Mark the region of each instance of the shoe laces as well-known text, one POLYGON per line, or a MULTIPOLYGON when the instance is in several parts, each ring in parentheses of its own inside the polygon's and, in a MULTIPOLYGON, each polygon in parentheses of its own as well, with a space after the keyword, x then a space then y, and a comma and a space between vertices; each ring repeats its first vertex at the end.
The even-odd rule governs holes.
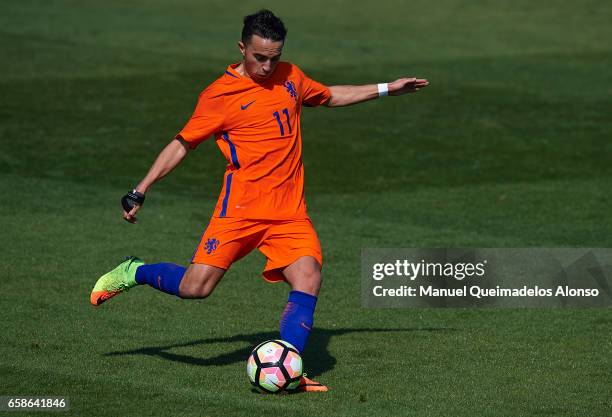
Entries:
MULTIPOLYGON (((110 286, 111 291, 128 291, 132 288, 126 284, 126 283, 122 281, 110 286)), ((126 274, 128 272, 131 265, 134 261, 134 257, 130 256, 125 258, 124 262, 130 260, 130 262, 125 266, 125 270, 126 274)))

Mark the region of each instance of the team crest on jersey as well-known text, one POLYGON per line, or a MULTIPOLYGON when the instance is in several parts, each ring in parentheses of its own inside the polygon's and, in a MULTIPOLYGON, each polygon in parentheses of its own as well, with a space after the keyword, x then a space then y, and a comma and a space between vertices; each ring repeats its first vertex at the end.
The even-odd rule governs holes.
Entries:
POLYGON ((292 82, 294 81, 286 81, 284 85, 291 97, 295 99, 297 102, 297 91, 294 83, 292 82))
POLYGON ((207 239, 207 240, 204 245, 207 254, 210 255, 213 251, 217 249, 217 248, 220 243, 215 237, 207 239))

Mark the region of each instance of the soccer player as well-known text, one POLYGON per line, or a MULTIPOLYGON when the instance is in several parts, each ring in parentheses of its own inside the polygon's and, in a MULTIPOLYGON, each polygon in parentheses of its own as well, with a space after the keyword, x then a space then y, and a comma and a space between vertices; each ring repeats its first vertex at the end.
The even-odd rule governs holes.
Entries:
MULTIPOLYGON (((321 283, 322 254, 319 240, 308 215, 304 198, 304 171, 301 158, 302 143, 300 119, 303 106, 346 106, 388 95, 397 96, 417 91, 429 84, 426 79, 404 78, 388 83, 353 86, 346 85, 328 87, 308 77, 294 64, 280 60, 287 31, 282 21, 267 9, 245 17, 241 40, 237 43, 243 58, 241 62, 229 65, 223 74, 200 94, 194 113, 185 126, 161 152, 142 181, 122 198, 124 220, 136 224, 136 214, 143 205, 146 193, 153 184, 173 170, 189 152, 212 135, 228 162, 219 199, 211 219, 205 230, 188 267, 167 263, 146 264, 136 257, 131 257, 100 278, 93 289, 90 300, 96 306, 133 287, 146 284, 158 290, 183 298, 204 298, 209 296, 232 264, 256 248, 268 259, 262 276, 270 282, 286 281, 291 288, 280 322, 280 337, 303 352, 313 324, 313 316, 321 283)), ((328 391, 324 385, 303 377, 300 391, 328 391)))

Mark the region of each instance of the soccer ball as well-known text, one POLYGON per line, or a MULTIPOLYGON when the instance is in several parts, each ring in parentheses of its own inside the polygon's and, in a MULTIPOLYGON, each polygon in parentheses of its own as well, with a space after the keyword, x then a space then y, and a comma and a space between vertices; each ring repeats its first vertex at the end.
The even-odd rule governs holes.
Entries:
POLYGON ((291 390, 297 388, 303 373, 302 364, 302 359, 296 348, 288 342, 281 340, 269 340, 258 345, 252 352, 247 361, 247 373, 251 384, 265 392, 270 393, 277 393, 286 390, 291 390))

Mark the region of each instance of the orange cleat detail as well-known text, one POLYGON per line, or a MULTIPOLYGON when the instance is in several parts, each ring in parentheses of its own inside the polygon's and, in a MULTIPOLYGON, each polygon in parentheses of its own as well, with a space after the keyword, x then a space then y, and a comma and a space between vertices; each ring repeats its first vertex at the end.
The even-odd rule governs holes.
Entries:
POLYGON ((329 390, 328 387, 320 383, 310 379, 303 375, 300 381, 300 385, 294 390, 297 392, 326 392, 329 390))
POLYGON ((120 293, 122 291, 115 291, 111 292, 103 291, 99 291, 95 292, 92 292, 90 297, 90 301, 92 305, 97 306, 101 305, 104 302, 116 295, 120 293))

